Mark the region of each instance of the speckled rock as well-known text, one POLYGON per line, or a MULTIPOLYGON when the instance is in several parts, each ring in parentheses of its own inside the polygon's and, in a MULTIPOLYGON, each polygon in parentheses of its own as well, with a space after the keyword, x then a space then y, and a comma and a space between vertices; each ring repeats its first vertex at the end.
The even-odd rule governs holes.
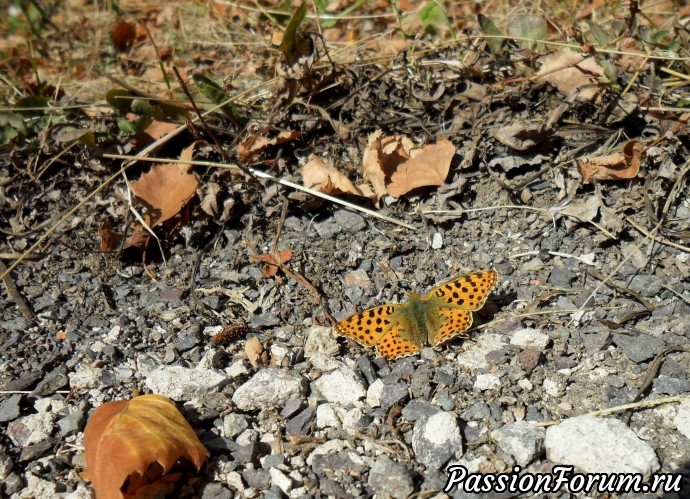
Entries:
POLYGON ((305 393, 306 387, 304 379, 296 373, 273 368, 268 368, 260 371, 238 388, 233 395, 232 399, 239 409, 247 411, 260 409, 274 406, 281 407, 287 400, 296 398, 305 393))
POLYGON ((547 429, 544 443, 548 459, 552 462, 573 465, 588 473, 602 472, 607 473, 641 473, 646 481, 659 467, 659 462, 653 449, 621 421, 613 418, 602 418, 591 416, 579 416, 564 421, 547 429))
POLYGON ((416 459, 430 469, 439 469, 452 457, 457 454, 459 457, 463 453, 461 436, 456 417, 452 412, 440 412, 430 417, 421 419, 416 422, 413 430, 412 445, 416 459))

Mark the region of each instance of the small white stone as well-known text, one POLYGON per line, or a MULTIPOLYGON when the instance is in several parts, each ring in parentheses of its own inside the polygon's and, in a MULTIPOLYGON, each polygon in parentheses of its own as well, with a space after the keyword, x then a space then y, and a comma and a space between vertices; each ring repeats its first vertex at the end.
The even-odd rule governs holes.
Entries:
POLYGON ((269 472, 273 485, 275 485, 282 490, 285 494, 289 495, 292 488, 292 480, 288 477, 281 471, 274 467, 270 467, 269 472))
POLYGON ((511 334, 510 341, 511 345, 521 346, 522 348, 531 347, 541 350, 545 349, 548 345, 550 341, 549 336, 535 328, 525 328, 516 331, 511 334))
POLYGON ((438 232, 437 232, 433 234, 432 238, 431 247, 436 250, 441 249, 443 246, 443 239, 442 235, 438 232))
POLYGON ((249 370, 245 364, 244 360, 238 360, 229 365, 224 371, 228 376, 234 379, 249 374, 249 370))
POLYGON ((489 333, 479 335, 478 334, 476 343, 469 349, 460 353, 457 358, 458 365, 472 369, 485 369, 490 367, 486 359, 487 354, 493 351, 501 349, 506 345, 502 340, 502 335, 489 333))
POLYGON ((381 397, 383 393, 384 385, 383 381, 378 377, 369 387, 367 390, 366 400, 368 405, 373 408, 381 406, 381 397))
POLYGON ((345 411, 342 407, 327 403, 318 405, 316 412, 316 426, 320 429, 329 428, 339 429, 342 427, 341 416, 344 416, 345 411))
POLYGON ((490 390, 496 387, 500 387, 500 379, 496 376, 492 374, 478 374, 474 384, 474 388, 483 391, 490 390))
POLYGON ((51 413, 38 413, 22 417, 9 422, 6 433, 15 446, 22 447, 41 442, 49 438, 53 430, 53 425, 54 415, 51 413))
POLYGON ((95 388, 100 384, 100 380, 102 373, 102 369, 93 366, 89 364, 79 364, 75 371, 67 374, 70 382, 70 388, 77 390, 85 390, 95 388))
POLYGON ((518 379, 517 385, 525 391, 529 391, 533 390, 534 385, 528 379, 524 378, 519 380, 518 379))
POLYGON ((544 429, 525 422, 520 421, 503 427, 491 432, 491 436, 502 450, 513 458, 517 464, 524 467, 540 454, 543 448, 543 444, 545 433, 544 429))
POLYGON ((686 398, 677 406, 677 412, 674 418, 674 423, 679 432, 685 436, 686 438, 690 439, 690 398, 686 398))
POLYGON ((270 348, 271 356, 271 361, 275 361, 275 365, 281 365, 283 361, 289 352, 287 348, 281 345, 276 344, 272 344, 270 348))
POLYGON ((191 369, 180 366, 162 366, 149 373, 145 380, 146 384, 151 391, 177 401, 188 401, 198 397, 203 394, 217 389, 227 382, 227 378, 224 374, 218 373, 212 370, 202 369, 191 369))
POLYGON ((227 473, 226 482, 229 487, 238 492, 242 492, 245 488, 241 475, 237 471, 232 471, 227 473))
POLYGON ((554 398, 560 396, 562 391, 562 387, 560 386, 559 382, 551 378, 545 378, 542 384, 542 387, 546 393, 554 398))
POLYGON ((238 435, 235 440, 237 444, 242 445, 246 445, 256 441, 258 436, 258 431, 251 429, 246 429, 238 435))
POLYGON ((364 387, 353 371, 348 368, 342 368, 327 374, 324 374, 314 382, 314 385, 327 401, 343 405, 347 405, 355 402, 367 395, 364 387))
POLYGON ((280 406, 290 399, 300 397, 306 388, 302 377, 294 372, 271 368, 266 368, 256 373, 253 377, 236 389, 232 399, 240 410, 254 410, 274 406, 280 406))
POLYGON ((316 354, 320 354, 331 357, 337 354, 339 350, 336 333, 332 327, 320 326, 312 326, 307 332, 304 347, 304 354, 306 358, 310 358, 316 354))
POLYGON ((346 367, 344 363, 335 359, 331 356, 321 352, 313 353, 309 360, 313 367, 323 372, 328 372, 345 367, 346 367))

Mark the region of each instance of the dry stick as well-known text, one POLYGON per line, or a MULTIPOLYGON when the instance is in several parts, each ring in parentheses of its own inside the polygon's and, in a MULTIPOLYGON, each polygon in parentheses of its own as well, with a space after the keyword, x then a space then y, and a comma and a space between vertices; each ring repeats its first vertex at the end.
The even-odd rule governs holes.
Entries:
POLYGON ((3 271, 3 281, 7 291, 8 297, 13 301, 14 301, 21 313, 30 320, 36 320, 36 315, 23 298, 14 281, 7 271, 6 265, 0 260, 0 271, 3 271))
MULTIPOLYGON (((673 397, 668 397, 627 404, 594 411, 580 415, 581 416, 599 416, 611 414, 622 411, 647 407, 652 407, 669 403, 680 402, 690 398, 686 396, 671 396, 673 397)), ((547 427, 561 423, 564 420, 552 420, 550 421, 545 421, 534 424, 538 427, 547 427)))
MULTIPOLYGON (((222 156, 228 162, 232 161, 229 156, 207 124, 203 114, 199 110, 194 99, 189 90, 186 84, 182 78, 176 66, 173 63, 172 69, 180 85, 190 102, 204 130, 212 140, 214 148, 218 154, 222 156)), ((251 170, 242 165, 234 165, 250 178, 256 179, 251 170)))
MULTIPOLYGON (((249 171, 256 177, 270 180, 275 183, 301 191, 346 207, 351 209, 405 228, 411 230, 416 230, 416 227, 396 219, 343 200, 338 198, 286 180, 278 178, 259 170, 249 167, 249 171)), ((200 161, 193 160, 187 161, 176 159, 168 159, 133 156, 110 154, 104 154, 102 157, 116 159, 124 159, 138 161, 142 161, 172 163, 180 163, 228 169, 239 168, 237 165, 214 162, 200 161)))
MULTIPOLYGON (((645 380, 635 396, 630 403, 634 403, 640 400, 646 393, 651 386, 663 362, 668 354, 674 352, 690 352, 690 351, 687 347, 675 346, 667 348, 657 354, 652 363, 651 363, 645 376, 645 380)), ((628 425, 632 413, 629 408, 623 416, 623 421, 628 425)))
POLYGON ((317 302, 321 307, 324 314, 333 326, 337 322, 328 309, 326 304, 322 298, 319 291, 305 276, 298 272, 293 272, 285 267, 278 253, 277 247, 282 229, 286 219, 288 203, 286 198, 283 198, 283 206, 281 211, 281 215, 274 240, 272 251, 273 257, 279 268, 288 276, 303 286, 313 294, 317 302))

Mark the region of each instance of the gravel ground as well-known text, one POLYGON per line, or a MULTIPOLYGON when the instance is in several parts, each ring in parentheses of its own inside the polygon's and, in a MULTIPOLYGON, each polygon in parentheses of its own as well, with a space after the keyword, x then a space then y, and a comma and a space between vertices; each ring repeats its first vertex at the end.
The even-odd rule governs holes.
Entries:
MULTIPOLYGON (((123 184, 95 197, 56 234, 40 259, 23 262, 10 276, 37 318, 26 318, 7 293, 0 295, 0 428, 0 473, 3 497, 91 497, 83 473, 82 432, 92 410, 106 401, 129 398, 135 393, 158 393, 174 400, 212 454, 207 467, 188 485, 198 497, 404 497, 441 495, 453 469, 487 473, 511 472, 516 466, 533 473, 547 473, 558 463, 572 464, 583 472, 632 472, 649 481, 656 472, 682 476, 680 494, 648 493, 638 497, 690 497, 690 266, 687 240, 663 229, 650 238, 662 205, 668 201, 667 218, 682 229, 690 217, 686 176, 687 133, 650 151, 639 179, 584 185, 569 158, 585 149, 592 154, 617 130, 631 137, 664 136, 671 126, 662 120, 630 114, 613 123, 590 104, 574 104, 536 150, 519 151, 499 139, 505 127, 551 116, 564 98, 544 85, 528 95, 504 97, 502 112, 477 107, 472 129, 462 124, 444 133, 458 148, 447 184, 398 199, 385 198, 379 211, 414 225, 414 231, 274 186, 240 186, 245 202, 229 222, 215 227, 197 216, 178 236, 163 240, 168 263, 152 258, 148 265, 98 252, 98 227, 107 213, 124 219, 123 184), (337 321, 369 305, 403 301, 412 288, 423 292, 445 280, 476 269, 496 269, 500 281, 476 317, 471 336, 391 362, 338 336, 305 280, 314 286, 337 321), (270 253, 277 237, 279 249, 293 252, 283 271, 267 279, 250 257, 270 253), (597 416, 587 414, 638 400, 659 403, 597 416), (578 116, 588 123, 579 129, 571 124, 578 116), (203 307, 192 300, 191 280, 203 307), (229 333, 211 341, 224 327, 229 333), (598 138, 602 125, 610 131, 598 138)), ((99 155, 84 150, 75 156, 83 170, 59 178, 31 203, 21 199, 23 223, 34 226, 71 206, 101 179, 99 155)), ((2 251, 24 251, 36 235, 19 231, 12 212, 20 201, 0 190, 7 244, 2 251)), ((303 146, 317 153, 361 157, 362 141, 325 146, 317 134, 305 134, 303 146)), ((19 171, 15 157, 5 154, 0 162, 2 186, 19 171)), ((379 127, 372 95, 362 110, 369 117, 360 138, 379 127)), ((413 102, 411 92, 399 91, 390 102, 413 102)), ((388 131, 410 130, 382 115, 388 131)), ((442 109, 453 97, 451 86, 435 106, 442 109)), ((470 497, 456 486, 447 492, 453 497, 470 497)), ((288 155, 289 170, 298 182, 294 157, 288 155)), ((388 82, 382 77, 379 97, 383 103, 388 82)), ((424 126, 442 121, 433 113, 424 126)))

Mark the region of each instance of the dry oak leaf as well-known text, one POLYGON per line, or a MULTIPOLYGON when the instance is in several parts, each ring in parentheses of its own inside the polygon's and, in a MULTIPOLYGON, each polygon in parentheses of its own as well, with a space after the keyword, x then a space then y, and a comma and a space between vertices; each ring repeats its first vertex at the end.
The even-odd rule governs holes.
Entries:
MULTIPOLYGON (((176 164, 164 164, 152 166, 149 172, 145 173, 136 181, 131 183, 131 189, 135 196, 147 204, 148 212, 145 218, 148 225, 153 227, 175 216, 195 194, 198 184, 197 178, 189 172, 191 165, 178 163, 176 164)), ((195 143, 183 150, 180 156, 180 160, 191 161, 195 143)))
POLYGON ((137 493, 130 485, 136 484, 136 489, 159 490, 167 486, 165 475, 151 483, 141 479, 147 477, 150 467, 160 466, 165 474, 180 460, 192 462, 198 472, 210 453, 201 443, 192 428, 170 399, 159 395, 143 395, 129 401, 123 400, 105 403, 95 410, 84 431, 86 470, 98 499, 120 499, 137 493), (127 481, 130 486, 125 494, 122 490, 127 481))
POLYGON ((292 141, 300 136, 300 132, 295 130, 293 131, 284 131, 279 133, 276 137, 270 138, 258 134, 254 134, 238 145, 238 155, 241 160, 245 162, 252 158, 256 154, 273 145, 277 145, 292 141))
POLYGON ((583 158, 576 161, 578 169, 584 181, 593 180, 622 180, 634 178, 638 174, 643 153, 645 152, 645 148, 640 142, 632 140, 626 143, 623 147, 623 151, 615 154, 604 156, 583 158))
POLYGON ((269 253, 269 254, 254 255, 250 256, 250 262, 254 263, 263 262, 262 275, 266 278, 275 276, 279 267, 291 259, 293 255, 290 249, 284 249, 278 253, 277 257, 273 254, 269 253))
POLYGON ((382 130, 378 130, 370 135, 368 139, 368 143, 364 151, 362 166, 362 176, 370 182, 373 188, 377 200, 387 194, 386 183, 386 176, 383 169, 384 159, 383 149, 381 141, 382 130))
POLYGON ((362 190, 354 185, 344 174, 331 165, 325 162, 313 154, 311 154, 307 163, 298 170, 303 178, 303 185, 307 187, 329 195, 352 194, 359 196, 365 196, 362 190))
POLYGON ((565 48, 540 59, 542 65, 539 71, 534 77, 540 80, 548 82, 556 88, 567 97, 577 91, 575 96, 578 101, 589 101, 599 93, 599 84, 608 83, 609 79, 605 76, 603 68, 599 66, 592 57, 586 58, 578 52, 565 48))
POLYGON ((388 195, 399 197, 417 188, 427 186, 439 186, 444 184, 450 168, 450 164, 455 152, 455 147, 449 140, 441 139, 436 144, 425 145, 420 149, 412 149, 411 158, 403 162, 391 173, 390 182, 387 186, 388 195))

